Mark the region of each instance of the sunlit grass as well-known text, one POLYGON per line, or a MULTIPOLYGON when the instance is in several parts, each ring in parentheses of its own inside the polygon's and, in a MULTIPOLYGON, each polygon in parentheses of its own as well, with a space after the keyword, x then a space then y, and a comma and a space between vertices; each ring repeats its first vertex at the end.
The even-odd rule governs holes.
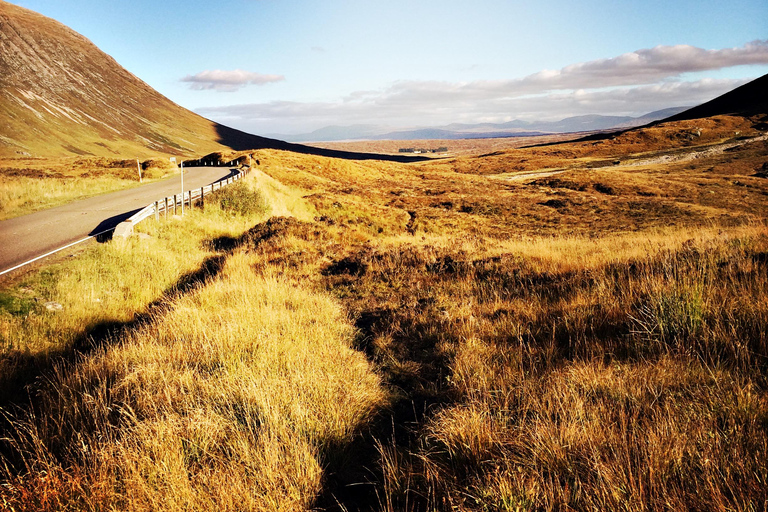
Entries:
MULTIPOLYGON (((51 357, 34 389, 34 406, 11 414, 0 499, 18 509, 225 510, 303 510, 332 507, 383 510, 761 510, 766 499, 768 438, 768 277, 765 180, 751 175, 768 152, 765 144, 687 164, 617 171, 584 169, 519 184, 483 176, 503 171, 494 158, 406 165, 345 161, 270 151, 256 152, 260 164, 246 183, 263 198, 268 210, 234 216, 226 205, 264 204, 233 192, 222 208, 211 205, 178 221, 149 222, 141 228, 150 238, 112 241, 3 291, 0 301, 8 369, 26 356, 51 357), (63 311, 45 312, 34 297, 61 302, 63 311), (73 344, 84 351, 75 357, 67 348, 73 344), (101 323, 122 327, 99 332, 101 323)), ((506 165, 532 154, 545 159, 596 159, 609 150, 597 147, 537 149, 503 156, 506 165)), ((648 147, 675 135, 665 128, 653 133, 648 147)))
MULTIPOLYGON (((63 159, 0 160, 0 221, 68 203, 76 200, 134 187, 140 184, 136 161, 113 160, 104 158, 61 158, 63 159)), ((175 171, 166 161, 148 160, 143 163, 142 177, 144 182, 155 181, 175 171)))

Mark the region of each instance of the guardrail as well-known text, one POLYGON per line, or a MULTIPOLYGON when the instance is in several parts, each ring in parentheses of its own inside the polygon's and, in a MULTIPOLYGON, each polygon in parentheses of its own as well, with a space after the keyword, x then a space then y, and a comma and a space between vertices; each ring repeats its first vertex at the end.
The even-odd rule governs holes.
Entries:
POLYGON ((159 220, 161 213, 166 218, 171 210, 174 216, 184 205, 188 205, 190 209, 194 209, 196 203, 198 208, 203 206, 207 195, 248 175, 251 169, 247 165, 233 175, 206 186, 186 191, 180 194, 175 194, 151 203, 115 227, 113 237, 128 237, 133 232, 133 227, 143 220, 152 216, 159 220))

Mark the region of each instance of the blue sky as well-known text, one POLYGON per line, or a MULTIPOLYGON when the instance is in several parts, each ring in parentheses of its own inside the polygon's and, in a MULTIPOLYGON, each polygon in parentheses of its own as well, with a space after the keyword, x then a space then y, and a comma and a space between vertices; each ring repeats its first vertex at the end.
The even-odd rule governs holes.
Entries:
POLYGON ((555 119, 582 114, 642 114, 659 108, 700 103, 768 71, 768 3, 764 0, 697 1, 679 0, 605 0, 520 2, 496 0, 393 0, 376 2, 364 0, 222 0, 217 2, 164 0, 12 0, 17 4, 54 18, 86 36, 126 68, 176 102, 211 119, 255 133, 303 133, 328 125, 374 124, 395 128, 442 125, 454 122, 501 122, 513 119, 555 119))

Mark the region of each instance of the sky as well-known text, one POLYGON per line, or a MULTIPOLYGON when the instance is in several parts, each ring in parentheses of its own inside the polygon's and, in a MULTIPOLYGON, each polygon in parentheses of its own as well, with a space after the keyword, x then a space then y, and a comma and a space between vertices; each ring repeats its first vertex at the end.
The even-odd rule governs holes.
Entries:
POLYGON ((706 101, 768 72, 768 3, 764 0, 542 0, 522 2, 511 0, 224 0, 214 1, 190 0, 10 0, 59 21, 87 37, 121 65, 178 104, 223 124, 261 135, 306 133, 327 126, 370 125, 399 129, 463 123, 552 120, 583 114, 640 115, 667 107, 693 105, 706 101))

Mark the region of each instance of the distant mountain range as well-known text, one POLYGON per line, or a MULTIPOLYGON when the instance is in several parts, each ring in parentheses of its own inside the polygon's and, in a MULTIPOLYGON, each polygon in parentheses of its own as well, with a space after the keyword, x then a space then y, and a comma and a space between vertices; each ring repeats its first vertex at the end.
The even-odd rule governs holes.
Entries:
POLYGON ((688 109, 690 107, 674 107, 652 112, 639 117, 621 116, 585 115, 565 118, 559 121, 550 121, 532 122, 515 120, 503 123, 453 124, 439 127, 421 128, 411 130, 393 131, 376 125, 362 124, 347 126, 329 126, 308 133, 291 135, 285 134, 271 134, 270 137, 293 142, 328 142, 346 140, 417 140, 444 139, 449 140, 462 139, 510 137, 530 136, 555 133, 570 133, 628 128, 640 126, 675 115, 688 109))
POLYGON ((680 107, 656 111, 640 117, 601 116, 595 115, 571 117, 555 122, 529 122, 517 120, 504 123, 460 124, 400 131, 373 125, 329 127, 303 135, 276 135, 271 138, 256 136, 215 123, 177 105, 123 68, 84 37, 52 19, 0 0, 0 157, 89 155, 98 156, 141 157, 159 155, 199 155, 214 151, 269 148, 334 157, 412 161, 416 157, 353 153, 310 147, 283 141, 312 142, 362 139, 379 140, 386 139, 407 140, 508 137, 549 133, 591 132, 627 129, 661 120, 675 120, 729 113, 744 115, 766 112, 768 74, 721 97, 691 109, 680 107))

